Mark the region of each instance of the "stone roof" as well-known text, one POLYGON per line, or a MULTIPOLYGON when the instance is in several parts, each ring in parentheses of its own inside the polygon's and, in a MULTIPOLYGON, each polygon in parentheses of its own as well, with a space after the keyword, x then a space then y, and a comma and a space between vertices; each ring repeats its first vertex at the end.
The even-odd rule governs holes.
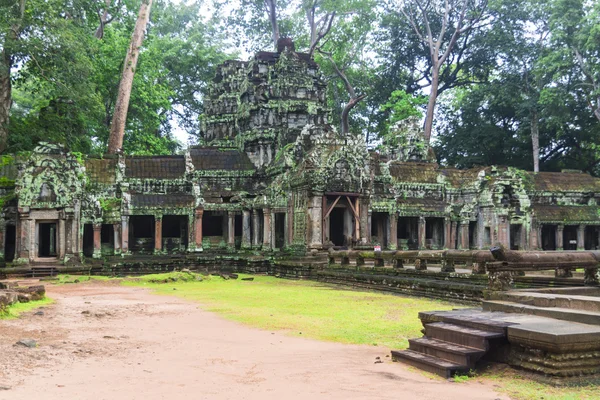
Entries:
POLYGON ((99 158, 90 158, 85 161, 85 166, 87 174, 89 178, 93 183, 108 184, 114 184, 116 181, 116 171, 117 159, 115 158, 97 159, 99 158))
POLYGON ((548 223, 563 223, 567 222, 574 223, 580 223, 589 222, 600 223, 599 206, 571 206, 549 205, 534 205, 533 208, 537 221, 548 223))
POLYGON ((438 178, 439 172, 438 165, 433 163, 400 162, 395 162, 390 164, 389 169, 391 175, 398 182, 434 184, 438 183, 438 178))
POLYGON ((430 199, 426 198, 408 198, 404 199, 398 199, 398 209, 400 210, 400 214, 410 216, 410 215, 419 216, 423 214, 441 214, 445 213, 447 203, 441 200, 430 199))
POLYGON ((167 207, 189 207, 194 205, 194 196, 186 194, 170 194, 166 195, 158 194, 135 194, 131 196, 131 204, 135 207, 158 207, 162 208, 167 207))
POLYGON ((593 177, 590 175, 585 173, 569 172, 540 172, 536 174, 532 172, 527 172, 532 179, 535 191, 548 191, 563 192, 567 191, 584 192, 600 192, 600 179, 593 177))
POLYGON ((451 169, 444 169, 439 172, 443 175, 448 183, 455 188, 462 188, 469 185, 473 184, 477 179, 478 175, 482 169, 478 168, 464 170, 449 168, 451 169))
POLYGON ((184 156, 136 156, 126 158, 125 162, 126 164, 125 175, 127 178, 150 179, 175 179, 184 177, 186 169, 184 156))
POLYGON ((234 149, 222 150, 224 149, 204 147, 205 148, 196 148, 190 149, 190 153, 193 165, 198 170, 251 170, 255 169, 254 166, 246 154, 234 149))

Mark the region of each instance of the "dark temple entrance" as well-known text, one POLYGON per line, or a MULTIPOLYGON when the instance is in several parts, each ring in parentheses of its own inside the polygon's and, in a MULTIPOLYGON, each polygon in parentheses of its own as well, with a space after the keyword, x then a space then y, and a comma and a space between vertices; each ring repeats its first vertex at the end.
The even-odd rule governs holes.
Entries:
POLYGON ((345 229, 344 220, 345 208, 334 208, 331 212, 329 216, 330 231, 329 238, 332 243, 336 246, 343 246, 347 245, 344 239, 344 233, 345 229))
POLYGON ((38 247, 38 257, 57 257, 57 224, 53 222, 47 223, 39 223, 38 228, 39 228, 38 247))
POLYGON ((275 248, 279 249, 283 249, 285 245, 285 221, 286 213, 275 213, 275 219, 274 223, 275 229, 274 233, 275 237, 275 248))
POLYGON ((146 215, 136 215, 130 217, 129 236, 129 241, 131 252, 150 253, 154 250, 155 245, 154 241, 155 235, 155 220, 154 216, 146 215))
POLYGON ((6 225, 5 242, 5 247, 4 251, 5 261, 9 262, 14 260, 15 255, 16 243, 16 229, 15 225, 6 225))
POLYGON ((170 252, 177 251, 185 252, 188 244, 188 217, 181 215, 164 215, 162 221, 162 231, 163 249, 170 252))
POLYGON ((541 234, 542 250, 556 250, 556 232, 557 228, 556 225, 543 225, 541 230, 541 234))

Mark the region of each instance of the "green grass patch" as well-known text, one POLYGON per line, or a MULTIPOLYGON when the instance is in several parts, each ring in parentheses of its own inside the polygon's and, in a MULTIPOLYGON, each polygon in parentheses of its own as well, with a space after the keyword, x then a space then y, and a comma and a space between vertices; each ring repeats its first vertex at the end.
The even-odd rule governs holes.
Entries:
POLYGON ((22 314, 34 310, 40 307, 49 305, 54 302, 51 298, 45 297, 44 299, 36 301, 32 301, 25 303, 16 303, 6 309, 2 312, 0 312, 0 319, 4 320, 7 319, 14 319, 18 318, 22 314))
POLYGON ((505 393, 515 400, 536 400, 540 399, 547 400, 593 400, 600 399, 600 388, 596 385, 573 387, 554 387, 550 385, 534 381, 519 374, 519 371, 508 368, 502 371, 485 373, 481 375, 482 380, 487 380, 498 385, 498 390, 505 393))
POLYGON ((265 276, 256 276, 253 282, 240 280, 248 275, 241 274, 238 280, 225 280, 217 276, 202 277, 203 281, 160 283, 152 283, 158 280, 168 280, 171 274, 155 274, 124 282, 124 284, 151 287, 156 293, 174 295, 202 303, 207 310, 215 312, 229 319, 267 330, 280 330, 316 339, 346 343, 384 346, 398 349, 407 348, 407 339, 420 336, 422 326, 418 317, 418 311, 439 310, 449 310, 458 306, 448 302, 363 291, 358 291, 311 281, 294 281, 265 276))
POLYGON ((60 284, 69 284, 87 282, 92 280, 105 281, 112 279, 117 279, 105 276, 94 276, 76 275, 72 275, 64 274, 62 275, 58 275, 55 279, 47 281, 49 283, 62 285, 60 284))

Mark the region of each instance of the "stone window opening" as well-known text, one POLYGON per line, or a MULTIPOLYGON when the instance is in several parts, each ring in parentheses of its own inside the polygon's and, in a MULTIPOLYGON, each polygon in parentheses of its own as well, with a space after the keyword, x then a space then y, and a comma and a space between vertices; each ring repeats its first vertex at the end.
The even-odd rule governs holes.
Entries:
POLYGON ((162 219, 162 233, 161 235, 163 243, 161 248, 169 252, 176 251, 184 251, 187 249, 188 241, 188 217, 181 215, 164 215, 162 219))
POLYGON ((473 249, 477 248, 477 234, 478 236, 477 227, 477 222, 475 221, 470 221, 469 224, 468 232, 469 240, 469 249, 473 249))
POLYGON ((564 227, 563 234, 563 250, 577 250, 577 232, 578 226, 574 225, 569 225, 564 227))
POLYGON ((84 224, 83 231, 82 249, 84 257, 92 257, 94 249, 93 230, 93 224, 84 224))
POLYGON ((542 242, 542 250, 556 250, 557 248, 556 243, 557 225, 543 225, 541 230, 542 242))
POLYGON ((398 217, 397 229, 398 247, 401 250, 418 250, 418 227, 419 217, 398 217))
POLYGON ((132 252, 145 253, 153 253, 155 246, 154 240, 155 238, 155 220, 154 216, 148 215, 136 215, 129 218, 129 239, 130 249, 132 252))
POLYGON ((101 248, 102 254, 109 255, 114 255, 114 224, 102 224, 100 237, 101 239, 101 248))
POLYGON ((431 217, 432 218, 426 218, 425 233, 426 247, 432 249, 442 249, 444 244, 444 219, 431 217))
POLYGON ((522 233, 523 229, 521 224, 511 224, 510 227, 510 249, 513 250, 523 250, 522 241, 522 233))

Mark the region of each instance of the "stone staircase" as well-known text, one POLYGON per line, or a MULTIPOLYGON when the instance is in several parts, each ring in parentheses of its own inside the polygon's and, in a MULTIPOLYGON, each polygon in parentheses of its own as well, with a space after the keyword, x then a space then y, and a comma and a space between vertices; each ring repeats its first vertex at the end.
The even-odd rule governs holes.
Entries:
POLYGON ((425 337, 409 340, 409 349, 401 351, 392 351, 392 360, 405 363, 423 370, 448 378, 458 373, 465 373, 474 368, 477 362, 494 347, 506 343, 506 329, 509 324, 500 323, 482 318, 473 318, 469 313, 448 315, 444 313, 430 312, 423 312, 418 315, 424 325, 425 337))
POLYGON ((552 289, 531 291, 525 290, 491 293, 488 299, 482 302, 483 311, 490 311, 533 315, 561 320, 593 325, 600 325, 600 289, 596 287, 583 287, 581 288, 570 288, 552 289))

